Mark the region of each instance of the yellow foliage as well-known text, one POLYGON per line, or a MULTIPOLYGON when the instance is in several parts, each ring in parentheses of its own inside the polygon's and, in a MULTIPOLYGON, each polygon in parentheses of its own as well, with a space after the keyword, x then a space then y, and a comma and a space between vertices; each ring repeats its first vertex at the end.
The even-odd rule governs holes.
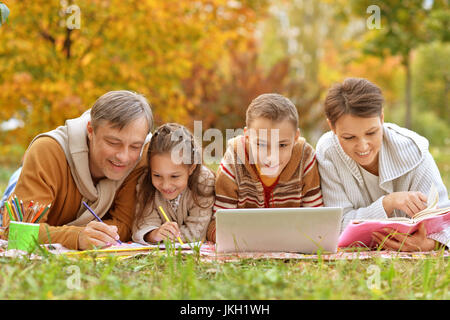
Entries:
POLYGON ((127 1, 117 0, 65 1, 69 4, 79 5, 80 11, 80 28, 68 29, 69 14, 65 12, 64 1, 33 0, 29 1, 4 1, 11 10, 9 23, 0 27, 0 122, 14 117, 23 121, 27 125, 6 135, 0 134, 3 143, 17 142, 25 146, 37 134, 63 124, 66 119, 76 117, 91 106, 99 96, 110 90, 127 89, 144 94, 152 104, 155 118, 159 122, 175 121, 187 124, 191 123, 190 114, 205 93, 198 89, 193 96, 185 94, 184 81, 188 79, 195 84, 197 80, 193 75, 197 68, 215 70, 233 44, 245 39, 256 26, 256 10, 261 10, 263 1, 243 0, 240 6, 234 7, 224 0, 151 0, 127 1))

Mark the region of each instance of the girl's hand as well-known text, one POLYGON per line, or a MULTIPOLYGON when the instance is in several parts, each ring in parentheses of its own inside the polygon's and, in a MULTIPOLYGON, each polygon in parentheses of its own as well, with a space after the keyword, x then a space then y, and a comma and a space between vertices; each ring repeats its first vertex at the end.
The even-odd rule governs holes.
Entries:
POLYGON ((426 229, 424 223, 420 223, 419 228, 416 232, 410 235, 396 232, 394 229, 388 228, 384 228, 385 234, 378 232, 372 232, 372 238, 381 248, 386 250, 401 251, 431 251, 435 249, 435 240, 427 238, 427 234, 426 229))
POLYGON ((176 222, 167 222, 157 229, 154 230, 149 233, 149 242, 159 242, 164 240, 168 238, 173 241, 177 237, 181 237, 181 234, 178 226, 176 222))
POLYGON ((409 191, 407 192, 395 192, 388 195, 383 198, 383 206, 388 216, 390 217, 395 209, 401 210, 411 217, 415 214, 425 209, 427 205, 427 196, 420 192, 409 191))

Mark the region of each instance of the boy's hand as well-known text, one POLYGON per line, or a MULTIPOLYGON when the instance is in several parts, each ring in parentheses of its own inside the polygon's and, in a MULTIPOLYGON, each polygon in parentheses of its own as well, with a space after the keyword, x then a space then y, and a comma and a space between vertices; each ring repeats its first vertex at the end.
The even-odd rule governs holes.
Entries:
POLYGON ((119 240, 118 230, 117 226, 112 225, 108 225, 102 222, 94 221, 90 221, 79 235, 78 242, 78 249, 83 250, 89 249, 93 247, 104 247, 109 245, 114 244, 119 240))
POLYGON ((172 241, 178 237, 182 237, 178 226, 176 222, 166 222, 160 227, 150 232, 149 237, 150 242, 159 242, 164 240, 168 237, 172 241))
POLYGON ((425 209, 427 205, 427 196, 420 192, 409 191, 407 192, 395 192, 388 195, 383 198, 383 206, 388 216, 390 217, 395 209, 401 210, 411 217, 415 214, 425 209))

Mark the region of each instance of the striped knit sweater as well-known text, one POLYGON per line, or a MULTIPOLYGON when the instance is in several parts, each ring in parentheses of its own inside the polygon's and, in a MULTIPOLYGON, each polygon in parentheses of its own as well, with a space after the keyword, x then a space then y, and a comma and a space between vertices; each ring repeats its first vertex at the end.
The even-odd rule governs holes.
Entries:
MULTIPOLYGON (((247 208, 288 207, 316 207, 323 206, 322 194, 320 187, 320 181, 314 149, 301 136, 295 143, 290 160, 279 176, 277 181, 270 187, 265 186, 260 179, 256 166, 249 161, 249 147, 243 135, 229 140, 227 149, 218 169, 216 180, 216 199, 213 209, 214 214, 218 209, 247 208)), ((214 217, 208 228, 207 240, 215 241, 215 221, 214 217)))
MULTIPOLYGON (((439 193, 439 207, 450 207, 447 190, 443 182, 436 164, 428 150, 429 143, 425 138, 412 131, 400 127, 394 124, 385 123, 383 127, 383 140, 379 155, 379 187, 387 194, 403 191, 419 191, 426 195, 429 193, 432 183, 434 183, 439 193)), ((318 165, 321 178, 321 184, 325 206, 330 207, 342 207, 344 211, 341 232, 352 219, 383 219, 388 218, 382 203, 384 195, 372 203, 369 191, 364 182, 362 174, 357 163, 348 156, 341 147, 335 134, 331 131, 324 134, 319 140, 316 147, 318 165)), ((428 235, 432 239, 448 245, 450 240, 450 226, 439 233, 428 235)), ((395 210, 395 216, 407 216, 404 212, 395 210)))

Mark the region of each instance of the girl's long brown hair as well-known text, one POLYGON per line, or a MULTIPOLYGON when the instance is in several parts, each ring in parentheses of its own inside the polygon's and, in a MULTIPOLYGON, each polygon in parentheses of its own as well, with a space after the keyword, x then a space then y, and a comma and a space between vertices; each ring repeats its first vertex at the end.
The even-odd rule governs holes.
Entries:
POLYGON ((179 148, 183 151, 190 151, 190 154, 182 154, 183 163, 190 167, 193 163, 196 166, 192 173, 189 177, 187 187, 192 191, 194 203, 199 207, 206 208, 212 204, 202 206, 199 202, 199 197, 211 197, 214 193, 214 188, 210 187, 214 185, 214 178, 215 174, 208 168, 211 173, 210 178, 200 182, 200 177, 202 168, 201 157, 201 149, 197 144, 191 132, 185 127, 179 124, 173 123, 168 123, 159 127, 152 136, 149 146, 147 155, 148 167, 148 172, 144 179, 138 196, 138 200, 142 206, 136 217, 137 221, 142 221, 142 217, 144 213, 144 207, 148 201, 152 201, 151 212, 153 209, 156 189, 153 185, 151 177, 151 168, 150 161, 152 156, 159 154, 164 154, 168 153, 172 154, 173 148, 179 148))

